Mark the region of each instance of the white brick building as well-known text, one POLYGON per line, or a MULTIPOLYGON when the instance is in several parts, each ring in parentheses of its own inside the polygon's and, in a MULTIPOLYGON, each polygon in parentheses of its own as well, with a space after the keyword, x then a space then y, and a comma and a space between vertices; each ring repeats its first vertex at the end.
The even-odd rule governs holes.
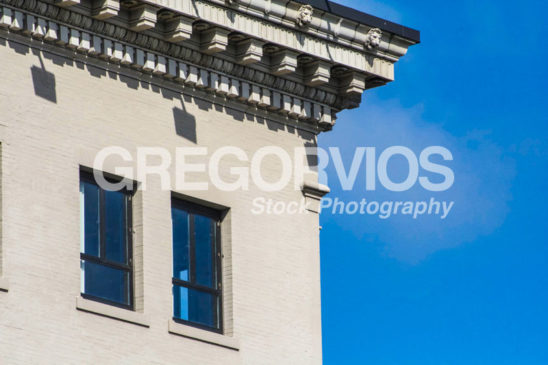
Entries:
MULTIPOLYGON (((419 38, 418 32, 326 1, 310 1, 312 8, 295 1, 154 0, 150 1, 82 0, 0 0, 0 224, 0 364, 320 364, 322 360, 318 213, 313 203, 304 215, 253 215, 252 202, 258 196, 279 201, 316 201, 326 192, 310 174, 300 190, 290 184, 280 191, 264 192, 252 183, 247 191, 226 192, 211 185, 207 191, 178 190, 175 184, 175 163, 168 168, 173 182, 172 189, 161 189, 159 177, 150 177, 146 189, 117 197, 82 186, 98 152, 108 146, 120 146, 135 156, 138 148, 160 146, 174 156, 176 147, 207 147, 210 152, 227 145, 240 147, 249 157, 263 146, 278 146, 292 155, 295 148, 316 146, 316 135, 333 127, 337 111, 358 106, 363 90, 393 81, 394 64, 419 38), (209 231, 207 252, 197 225, 220 226, 209 231), (185 218, 184 234, 178 231, 176 213, 185 218), (109 269, 109 287, 97 276, 109 269), (125 215, 115 222, 112 217, 121 212, 125 215), (130 210, 115 210, 126 203, 130 210), (113 288, 121 277, 119 292, 113 288), (116 199, 128 199, 119 206, 116 199)), ((266 179, 276 180, 280 173, 279 159, 264 158, 261 170, 266 179)), ((229 156, 221 161, 220 177, 227 182, 234 178, 229 168, 243 163, 229 156)), ((117 176, 117 165, 136 167, 135 157, 131 163, 110 157, 102 170, 117 176)), ((203 176, 188 174, 189 178, 200 182, 203 176)))

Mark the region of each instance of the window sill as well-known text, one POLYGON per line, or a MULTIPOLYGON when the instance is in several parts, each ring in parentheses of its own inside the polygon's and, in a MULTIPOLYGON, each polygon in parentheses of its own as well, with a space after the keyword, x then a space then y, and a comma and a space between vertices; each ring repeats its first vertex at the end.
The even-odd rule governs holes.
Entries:
POLYGON ((142 313, 132 311, 101 303, 86 299, 80 296, 76 298, 76 308, 79 310, 126 322, 136 324, 145 327, 150 327, 150 323, 149 318, 142 313))
POLYGON ((3 291, 8 292, 9 290, 9 280, 6 278, 1 278, 0 276, 0 291, 3 291))
POLYGON ((236 338, 223 335, 196 328, 178 323, 171 319, 170 319, 168 323, 168 329, 169 333, 178 335, 203 342, 227 348, 233 350, 239 351, 240 346, 239 342, 236 338))

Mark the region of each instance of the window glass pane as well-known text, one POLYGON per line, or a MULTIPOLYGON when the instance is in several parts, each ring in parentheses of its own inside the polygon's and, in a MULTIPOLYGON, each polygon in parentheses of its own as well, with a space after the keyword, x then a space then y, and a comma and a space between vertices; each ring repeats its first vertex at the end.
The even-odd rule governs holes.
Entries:
POLYGON ((125 210, 126 195, 122 192, 117 192, 105 191, 105 239, 106 245, 105 252, 107 260, 122 263, 127 263, 126 224, 126 208, 125 210))
POLYGON ((197 290, 189 289, 189 294, 188 298, 189 306, 189 317, 192 322, 216 328, 215 317, 216 299, 214 295, 209 293, 203 292, 197 290))
POLYGON ((214 287, 213 255, 213 251, 215 224, 212 219, 198 215, 194 215, 195 242, 196 283, 203 286, 214 287))
POLYGON ((219 301, 216 295, 192 289, 176 286, 173 287, 174 303, 174 317, 191 322, 213 328, 219 328, 217 319, 218 317, 218 303, 219 301))
POLYGON ((188 311, 188 289, 184 287, 177 286, 173 286, 174 313, 174 317, 188 321, 189 320, 188 311))
POLYGON ((86 182, 81 182, 81 186, 80 186, 84 209, 83 219, 84 237, 84 247, 83 252, 89 255, 99 257, 99 241, 100 237, 99 220, 99 189, 96 185, 86 182))
POLYGON ((189 216, 187 212, 181 209, 173 208, 172 213, 173 239, 173 271, 174 269, 173 277, 181 280, 190 281, 189 274, 190 267, 189 262, 189 216))
POLYGON ((83 285, 85 294, 104 299, 117 303, 129 305, 129 273, 123 270, 114 269, 109 267, 83 260, 81 261, 84 279, 83 285))

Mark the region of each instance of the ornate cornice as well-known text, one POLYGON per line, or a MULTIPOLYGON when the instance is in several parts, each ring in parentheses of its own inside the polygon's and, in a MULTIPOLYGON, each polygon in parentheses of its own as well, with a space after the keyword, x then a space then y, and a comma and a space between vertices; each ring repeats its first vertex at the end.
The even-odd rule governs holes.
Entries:
POLYGON ((62 8, 35 0, 0 0, 0 2, 14 7, 5 7, 10 13, 2 12, 0 26, 16 31, 20 31, 33 37, 113 62, 138 69, 187 85, 210 90, 247 103, 255 104, 294 118, 322 124, 328 130, 333 123, 331 105, 336 102, 336 95, 317 89, 305 86, 293 81, 278 77, 213 56, 136 32, 62 8), (280 92, 288 90, 288 94, 280 92))
POLYGON ((284 1, 283 14, 281 4, 272 7, 267 15, 258 11, 265 12, 267 7, 259 8, 262 4, 267 5, 267 1, 253 1, 253 6, 249 5, 250 1, 239 1, 232 7, 227 7, 222 1, 188 0, 148 0, 147 3, 171 9, 194 19, 200 19, 214 25, 239 32, 250 37, 257 37, 279 46, 329 62, 346 67, 391 81, 394 80, 393 63, 406 53, 411 43, 400 40, 386 33, 377 50, 368 49, 366 44, 367 34, 371 28, 363 26, 357 31, 348 32, 344 19, 338 17, 338 22, 328 21, 326 27, 332 28, 329 33, 319 32, 313 25, 316 21, 323 25, 325 21, 313 17, 306 27, 299 26, 302 6, 292 8, 290 3, 286 6, 284 1), (350 37, 350 32, 352 40, 348 39, 344 42, 345 37, 350 37))
MULTIPOLYGON (((381 85, 393 79, 393 61, 383 53, 385 33, 378 29, 368 29, 361 46, 365 51, 350 47, 337 41, 326 41, 309 33, 318 14, 312 7, 300 5, 298 10, 286 12, 284 20, 292 19, 292 27, 271 21, 280 12, 278 1, 252 1, 253 5, 265 4, 264 11, 273 15, 265 18, 250 14, 249 0, 228 1, 222 0, 157 0, 151 1, 121 0, 0 0, 2 6, 0 27, 110 62, 133 68, 146 73, 262 108, 289 118, 317 125, 320 130, 331 130, 338 111, 359 106, 363 90, 381 85)), ((286 2, 288 10, 296 5, 286 2)))
MULTIPOLYGON (((289 29, 294 28, 302 35, 319 38, 323 41, 331 41, 362 52, 368 52, 367 41, 369 31, 378 27, 359 23, 332 13, 313 8, 310 5, 303 5, 296 1, 282 0, 241 0, 228 2, 224 0, 145 0, 149 3, 173 9, 192 17, 209 18, 206 14, 211 13, 211 18, 218 18, 214 13, 218 11, 226 12, 228 20, 222 24, 229 25, 234 20, 233 24, 240 24, 242 19, 236 19, 236 13, 248 15, 249 17, 262 20, 264 24, 269 23, 278 28, 282 24, 289 29), (306 21, 306 28, 301 26, 301 18, 306 7, 313 9, 310 19, 306 21)), ((392 61, 396 61, 407 52, 408 47, 418 42, 392 33, 388 31, 383 31, 383 36, 377 52, 371 53, 377 56, 385 57, 392 61)))

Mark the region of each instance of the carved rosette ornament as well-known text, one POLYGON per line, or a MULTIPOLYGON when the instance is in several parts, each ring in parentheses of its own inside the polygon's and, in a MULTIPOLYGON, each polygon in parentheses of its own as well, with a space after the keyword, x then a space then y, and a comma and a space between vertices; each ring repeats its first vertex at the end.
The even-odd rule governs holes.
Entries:
POLYGON ((378 28, 372 28, 368 33, 366 38, 366 42, 365 43, 368 49, 372 49, 377 48, 380 44, 381 39, 382 35, 382 31, 378 28))
POLYGON ((299 10, 299 12, 296 20, 296 24, 300 27, 304 27, 311 23, 312 19, 313 12, 313 8, 309 5, 303 5, 299 10))

